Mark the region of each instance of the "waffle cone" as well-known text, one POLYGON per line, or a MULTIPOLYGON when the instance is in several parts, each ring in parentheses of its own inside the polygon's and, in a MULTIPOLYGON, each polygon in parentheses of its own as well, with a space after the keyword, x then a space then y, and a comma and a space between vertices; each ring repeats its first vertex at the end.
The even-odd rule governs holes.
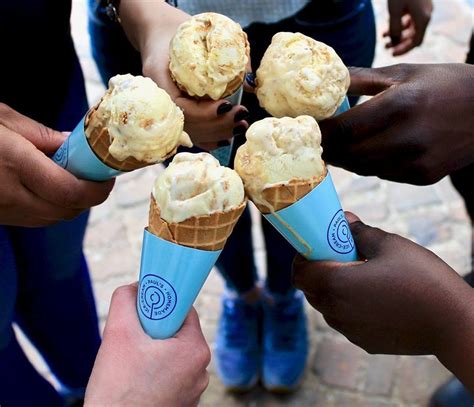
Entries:
POLYGON ((246 200, 238 207, 230 211, 214 213, 214 214, 195 217, 190 218, 178 223, 168 223, 160 217, 160 210, 153 196, 152 195, 149 214, 149 232, 163 239, 180 245, 207 251, 215 251, 223 248, 227 239, 232 232, 235 225, 246 206, 246 200))
MULTIPOLYGON (((97 126, 91 129, 87 139, 91 148, 101 161, 110 167, 122 171, 130 171, 150 165, 152 163, 142 162, 130 156, 123 161, 118 160, 111 155, 109 151, 110 143, 110 137, 106 125, 103 126, 97 126)), ((85 122, 85 128, 87 128, 90 123, 90 119, 96 113, 96 109, 94 106, 88 113, 85 122)))
MULTIPOLYGON (((274 185, 274 186, 264 189, 262 193, 262 198, 271 205, 272 209, 276 212, 289 206, 296 202, 310 192, 323 181, 327 174, 327 170, 326 167, 324 173, 319 177, 315 177, 311 179, 303 180, 291 180, 285 184, 274 185)), ((271 212, 270 208, 262 204, 256 204, 257 207, 262 213, 267 214, 271 212)))

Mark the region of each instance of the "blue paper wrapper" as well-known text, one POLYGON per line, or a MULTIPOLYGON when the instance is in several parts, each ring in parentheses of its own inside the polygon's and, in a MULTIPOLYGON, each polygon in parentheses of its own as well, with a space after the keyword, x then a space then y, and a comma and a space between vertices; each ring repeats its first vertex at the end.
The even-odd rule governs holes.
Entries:
POLYGON ((234 93, 224 98, 224 99, 228 101, 233 105, 239 105, 241 102, 242 97, 243 93, 243 83, 234 93))
POLYGON ((343 101, 334 114, 333 117, 345 112, 351 108, 347 96, 346 96, 343 101))
MULTIPOLYGON (((232 151, 233 144, 233 140, 232 138, 230 145, 217 148, 209 152, 219 161, 219 163, 224 166, 228 166, 230 162, 230 159, 232 151)), ((243 85, 241 85, 237 91, 233 94, 224 99, 228 101, 234 105, 240 105, 243 93, 243 85)))
POLYGON ((220 165, 225 166, 229 166, 231 154, 232 153, 233 141, 233 137, 229 145, 227 146, 220 147, 210 151, 210 154, 219 161, 220 165))
POLYGON ((63 144, 58 150, 53 157, 53 161, 77 177, 82 179, 94 181, 104 181, 125 173, 108 166, 100 160, 89 145, 84 129, 84 122, 87 115, 81 120, 63 144))
POLYGON ((304 197, 288 207, 271 214, 264 214, 265 218, 282 234, 297 251, 309 260, 331 260, 343 262, 357 261, 358 258, 351 232, 340 203, 329 172, 328 172, 324 180, 304 197))
POLYGON ((139 285, 137 299, 137 310, 142 327, 147 334, 154 339, 166 339, 174 336, 181 327, 197 296, 222 250, 214 251, 206 251, 178 245, 160 238, 152 234, 145 229, 143 240, 139 285))

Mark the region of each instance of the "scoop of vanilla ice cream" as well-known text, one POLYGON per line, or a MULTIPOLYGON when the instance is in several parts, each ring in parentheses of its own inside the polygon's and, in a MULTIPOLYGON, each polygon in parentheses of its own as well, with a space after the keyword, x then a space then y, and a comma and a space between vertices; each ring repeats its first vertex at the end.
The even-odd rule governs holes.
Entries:
POLYGON ((152 193, 160 210, 161 218, 170 223, 178 223, 190 218, 220 212, 225 212, 233 209, 241 205, 244 199, 244 187, 241 179, 234 170, 220 165, 217 159, 207 153, 179 153, 174 158, 170 165, 162 172, 155 182, 152 193))
POLYGON ((171 99, 167 92, 160 88, 149 78, 127 74, 112 77, 109 82, 109 89, 102 99, 86 128, 86 135, 89 136, 91 129, 98 125, 107 127, 111 143, 109 150, 110 154, 118 160, 123 161, 129 157, 133 157, 140 161, 150 163, 161 162, 176 152, 177 147, 181 145, 191 147, 192 143, 188 135, 183 131, 184 125, 184 116, 182 111, 171 99))
POLYGON ((343 62, 332 48, 300 33, 281 32, 274 35, 271 43, 264 55, 257 73, 257 97, 261 106, 275 117, 309 115, 319 120, 332 116, 344 100, 350 81, 349 73, 343 62))
POLYGON ((225 93, 228 84, 238 77, 243 76, 248 60, 248 51, 249 47, 246 35, 239 24, 220 14, 214 13, 202 13, 195 16, 181 24, 170 43, 170 72, 177 83, 187 90, 188 95, 201 97, 208 96, 215 100, 220 99, 225 93))
POLYGON ((314 118, 309 116, 300 116, 295 118, 286 117, 280 118, 266 118, 252 124, 246 132, 246 142, 238 149, 234 163, 236 171, 244 181, 245 189, 252 200, 257 203, 265 203, 260 196, 263 190, 276 184, 284 184, 296 179, 309 179, 322 176, 325 172, 325 165, 322 159, 321 135, 318 124, 314 118))

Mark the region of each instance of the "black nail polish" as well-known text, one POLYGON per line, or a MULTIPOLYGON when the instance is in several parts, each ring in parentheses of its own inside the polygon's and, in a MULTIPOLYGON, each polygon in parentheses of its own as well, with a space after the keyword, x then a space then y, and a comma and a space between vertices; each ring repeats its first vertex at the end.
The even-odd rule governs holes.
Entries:
POLYGON ((244 135, 246 132, 247 128, 245 126, 241 125, 242 126, 238 126, 233 129, 233 135, 234 137, 238 137, 244 135))
POLYGON ((230 141, 228 140, 220 140, 219 142, 218 140, 218 144, 217 142, 218 147, 228 147, 230 145, 230 141))
POLYGON ((217 115, 221 115, 226 113, 232 110, 232 104, 228 102, 225 102, 218 106, 217 111, 217 115))
POLYGON ((246 110, 241 110, 237 112, 234 118, 234 123, 236 123, 242 120, 244 120, 248 119, 249 115, 249 112, 246 110))
POLYGON ((250 87, 255 88, 256 86, 255 78, 256 80, 256 78, 254 73, 252 72, 245 74, 245 80, 250 87))

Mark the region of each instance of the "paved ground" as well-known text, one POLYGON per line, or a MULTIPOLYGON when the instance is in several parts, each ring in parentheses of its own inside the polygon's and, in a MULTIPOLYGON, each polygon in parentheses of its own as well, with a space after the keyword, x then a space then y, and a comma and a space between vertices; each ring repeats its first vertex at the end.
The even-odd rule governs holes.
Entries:
MULTIPOLYGON (((202 405, 218 406, 249 405, 276 406, 280 405, 315 406, 370 406, 377 407, 425 405, 430 393, 450 375, 433 357, 418 357, 371 356, 354 346, 326 325, 320 314, 309 309, 312 349, 305 380, 300 391, 289 397, 275 397, 258 389, 247 395, 235 398, 226 394, 216 377, 212 374, 209 388, 202 398, 202 405)), ((432 250, 462 274, 468 272, 470 231, 462 202, 447 179, 431 187, 415 187, 387 182, 372 177, 363 178, 339 169, 332 169, 333 177, 345 208, 358 214, 365 222, 410 238, 432 250)), ((136 280, 138 275, 142 230, 147 221, 148 202, 151 185, 160 169, 155 167, 138 171, 120 178, 109 200, 104 204, 93 210, 86 240, 86 250, 90 264, 101 321, 105 320, 111 295, 116 286, 136 280)), ((375 65, 379 66, 399 62, 463 62, 472 21, 472 11, 463 0, 437 0, 431 25, 423 47, 402 58, 395 59, 386 54, 380 42, 375 65)), ((83 0, 74 0, 73 30, 86 76, 90 101, 95 102, 102 91, 93 62, 90 57, 85 28, 85 5, 83 0)), ((207 339, 212 343, 219 311, 219 296, 222 289, 222 282, 217 272, 213 271, 196 303, 207 339)), ((387 20, 385 0, 375 0, 376 12, 379 25, 379 36, 387 20)), ((256 257, 260 266, 260 273, 264 273, 262 261, 264 250, 260 232, 256 232, 256 257)))

